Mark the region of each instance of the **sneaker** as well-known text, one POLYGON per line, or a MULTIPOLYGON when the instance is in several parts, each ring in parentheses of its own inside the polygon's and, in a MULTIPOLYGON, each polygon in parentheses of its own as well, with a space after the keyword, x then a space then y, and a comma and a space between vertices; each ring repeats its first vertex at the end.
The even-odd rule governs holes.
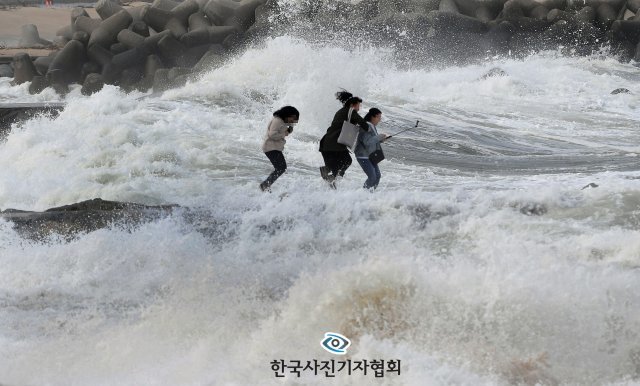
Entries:
POLYGON ((318 169, 320 169, 320 172, 323 179, 328 181, 329 179, 329 171, 327 167, 326 166, 322 166, 318 169))
POLYGON ((261 191, 266 192, 271 192, 270 185, 265 182, 262 182, 260 185, 260 187, 261 191))
POLYGON ((326 179, 328 183, 330 188, 334 190, 336 190, 337 189, 335 181, 336 180, 335 176, 332 175, 328 176, 327 179, 326 179))

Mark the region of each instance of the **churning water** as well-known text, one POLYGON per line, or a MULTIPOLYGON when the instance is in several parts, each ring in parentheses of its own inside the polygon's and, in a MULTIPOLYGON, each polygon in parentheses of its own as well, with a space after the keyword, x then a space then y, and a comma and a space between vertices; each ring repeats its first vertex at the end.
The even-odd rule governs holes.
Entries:
MULTIPOLYGON (((16 125, 0 146, 0 208, 39 210, 93 198, 155 204, 174 203, 207 215, 188 223, 180 213, 130 229, 103 229, 66 241, 52 237, 45 243, 22 239, 8 222, 0 222, 0 383, 11 385, 213 384, 327 384, 322 376, 276 378, 270 364, 274 360, 336 359, 318 344, 326 331, 340 332, 352 340, 348 359, 401 359, 403 372, 377 380, 371 376, 338 374, 333 383, 361 385, 377 383, 413 385, 480 384, 635 384, 640 378, 640 95, 638 68, 603 57, 573 58, 545 52, 522 60, 492 59, 481 65, 427 69, 396 63, 392 51, 370 48, 348 50, 285 36, 271 39, 188 85, 158 97, 123 93, 112 86, 87 99, 76 89, 66 97, 69 106, 56 118, 39 117, 16 125), (379 107, 384 113, 380 131, 390 133, 421 121, 420 127, 386 143, 380 188, 373 194, 361 189, 365 176, 355 162, 334 192, 320 179, 318 143, 339 106, 332 96, 341 86, 364 98, 364 108, 379 107), (301 119, 284 151, 290 168, 267 195, 257 185, 272 169, 260 147, 271 113, 287 103, 301 110, 301 119), (508 75, 482 78, 492 67, 499 67, 508 75), (630 89, 630 94, 609 95, 618 86, 630 89), (599 187, 581 190, 591 182, 599 187)), ((33 101, 25 85, 11 88, 5 79, 0 85, 3 100, 33 101)), ((39 100, 58 99, 47 90, 39 100)))

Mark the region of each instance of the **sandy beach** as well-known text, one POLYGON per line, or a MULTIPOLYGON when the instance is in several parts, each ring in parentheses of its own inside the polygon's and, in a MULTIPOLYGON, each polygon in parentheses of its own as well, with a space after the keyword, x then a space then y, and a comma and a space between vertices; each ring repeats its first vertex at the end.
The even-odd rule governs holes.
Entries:
MULTIPOLYGON (((66 6, 62 7, 45 8, 43 7, 25 7, 10 9, 0 10, 0 43, 7 47, 15 46, 19 42, 21 31, 21 27, 26 24, 35 24, 42 39, 51 40, 56 36, 56 31, 70 23, 70 16, 72 8, 66 6)), ((0 55, 12 55, 15 50, 9 50, 1 49, 0 55)), ((98 17, 93 8, 87 10, 92 17, 98 17)))
MULTIPOLYGON (((26 24, 36 24, 41 38, 48 40, 52 40, 56 35, 56 31, 70 23, 70 15, 73 7, 70 3, 50 8, 40 7, 19 7, 11 9, 0 9, 0 56, 11 56, 19 52, 27 52, 33 56, 39 56, 46 55, 52 50, 14 48, 18 43, 21 33, 21 27, 26 24)), ((94 8, 85 8, 91 17, 99 18, 94 8)), ((131 6, 137 6, 145 3, 132 3, 131 6)))

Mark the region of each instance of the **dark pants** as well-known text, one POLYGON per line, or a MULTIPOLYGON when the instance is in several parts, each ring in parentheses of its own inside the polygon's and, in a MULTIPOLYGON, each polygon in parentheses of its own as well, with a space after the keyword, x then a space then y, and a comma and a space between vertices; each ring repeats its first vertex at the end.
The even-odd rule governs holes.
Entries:
POLYGON ((381 174, 378 165, 372 163, 369 159, 361 158, 357 158, 358 162, 361 166, 368 178, 365 182, 363 187, 366 189, 374 188, 374 189, 378 186, 381 176, 381 174))
POLYGON ((348 151, 321 151, 326 167, 330 170, 334 177, 344 176, 345 172, 349 167, 352 163, 352 159, 348 151))
POLYGON ((287 168, 286 161, 282 152, 275 150, 273 151, 265 152, 265 154, 271 162, 275 169, 268 177, 264 182, 265 186, 270 186, 285 172, 287 168))

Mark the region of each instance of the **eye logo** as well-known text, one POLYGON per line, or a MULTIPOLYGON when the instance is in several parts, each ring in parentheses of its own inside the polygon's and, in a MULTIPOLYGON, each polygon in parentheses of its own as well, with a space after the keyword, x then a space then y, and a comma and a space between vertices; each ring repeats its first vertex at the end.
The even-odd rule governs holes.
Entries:
POLYGON ((333 354, 340 355, 346 354, 346 350, 350 345, 351 343, 349 339, 340 334, 331 332, 326 332, 324 338, 321 342, 322 347, 327 351, 333 354))

